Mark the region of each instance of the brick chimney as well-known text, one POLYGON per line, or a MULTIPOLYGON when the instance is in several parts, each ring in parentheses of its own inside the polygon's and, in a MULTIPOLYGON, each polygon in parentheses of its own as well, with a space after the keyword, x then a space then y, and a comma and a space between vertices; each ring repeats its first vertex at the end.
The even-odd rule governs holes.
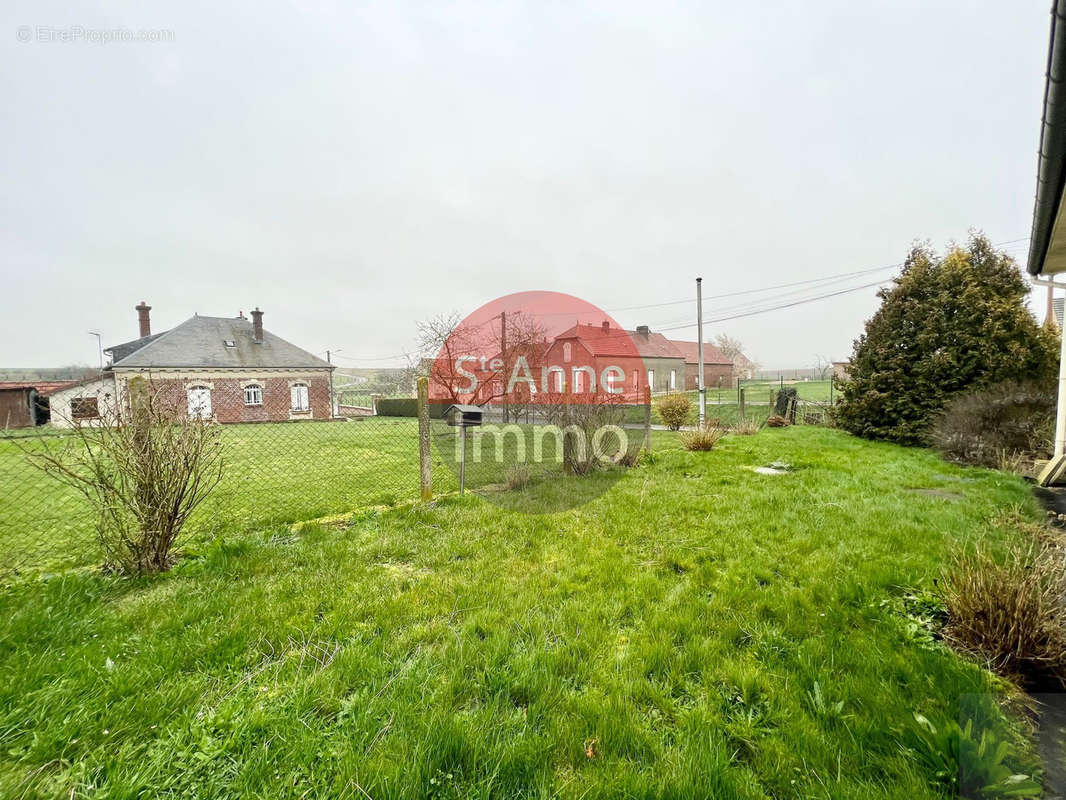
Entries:
POLYGON ((609 331, 610 327, 610 325, 609 321, 605 320, 602 323, 602 330, 605 332, 609 331))
POLYGON ((649 326, 645 325, 641 325, 636 327, 636 333, 644 338, 648 338, 650 334, 649 326))
POLYGON ((139 332, 139 337, 146 337, 151 335, 150 322, 150 313, 151 307, 147 305, 143 299, 140 304, 134 308, 138 312, 139 332))
POLYGON ((263 325, 262 323, 263 313, 257 306, 251 313, 253 328, 253 341, 257 343, 262 343, 263 339, 263 325))

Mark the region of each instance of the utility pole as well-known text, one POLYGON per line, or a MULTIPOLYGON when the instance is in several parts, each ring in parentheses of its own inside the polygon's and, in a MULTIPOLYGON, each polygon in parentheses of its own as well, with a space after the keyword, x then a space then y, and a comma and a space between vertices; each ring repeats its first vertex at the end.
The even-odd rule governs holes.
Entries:
MULTIPOLYGON (((331 410, 331 418, 336 417, 339 409, 334 392, 333 370, 332 367, 329 371, 329 390, 331 410)), ((331 358, 332 352, 327 349, 326 354, 328 363, 332 364, 331 358)))
MULTIPOLYGON (((500 315, 501 323, 501 356, 503 363, 503 373, 505 381, 508 373, 507 366, 507 318, 506 311, 501 311, 500 315)), ((508 408, 506 398, 506 386, 501 400, 503 417, 504 424, 509 422, 508 415, 508 408)))
POLYGON ((702 301, 702 277, 696 277, 697 308, 698 350, 697 356, 698 360, 697 382, 698 394, 698 425, 702 429, 705 423, 706 407, 706 393, 704 369, 703 328, 702 301))
POLYGON ((102 344, 101 333, 98 331, 92 330, 87 333, 96 337, 98 342, 99 364, 100 370, 103 371, 103 365, 102 344))

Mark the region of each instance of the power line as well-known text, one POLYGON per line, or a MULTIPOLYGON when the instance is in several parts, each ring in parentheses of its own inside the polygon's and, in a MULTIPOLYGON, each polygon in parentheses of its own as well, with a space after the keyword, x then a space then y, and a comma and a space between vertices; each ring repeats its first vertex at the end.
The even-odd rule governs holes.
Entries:
MULTIPOLYGON (((873 274, 887 270, 902 268, 903 262, 786 283, 712 295, 709 301, 712 305, 719 299, 772 292, 781 289, 790 289, 796 287, 821 288, 850 278, 873 274)), ((886 280, 878 281, 767 307, 759 307, 754 303, 742 303, 717 309, 718 313, 740 309, 748 309, 732 315, 705 320, 704 325, 733 320, 793 307, 882 285, 886 280)), ((659 308, 694 303, 693 298, 688 299, 605 309, 609 313, 659 308)), ((338 355, 334 357, 351 362, 375 362, 409 358, 410 352, 387 356, 361 358, 338 355)), ((675 324, 672 320, 657 327, 660 332, 696 327, 696 323, 679 320, 675 324)), ((573 315, 576 321, 579 316, 595 313, 580 311, 543 312, 536 316, 561 315, 573 315)), ((992 247, 1001 247, 1029 241, 1029 236, 993 243, 992 247)), ((783 293, 777 297, 768 299, 776 300, 806 290, 802 288, 796 291, 783 293)), ((491 321, 494 317, 478 324, 478 328, 491 321)))
MULTIPOLYGON (((824 294, 751 311, 704 321, 704 325, 727 321, 797 306, 881 285, 888 281, 883 280, 824 294)), ((695 327, 697 323, 690 323, 671 327, 660 328, 659 331, 669 331, 695 327)))

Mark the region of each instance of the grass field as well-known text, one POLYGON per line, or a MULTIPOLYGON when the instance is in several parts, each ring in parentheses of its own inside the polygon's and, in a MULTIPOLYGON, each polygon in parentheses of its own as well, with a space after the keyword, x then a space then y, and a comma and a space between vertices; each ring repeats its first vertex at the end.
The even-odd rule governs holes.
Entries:
MULTIPOLYGON (((363 421, 324 423, 229 425, 220 427, 225 463, 224 481, 196 514, 190 525, 198 541, 208 540, 222 531, 276 522, 292 522, 344 511, 363 505, 388 505, 418 497, 417 420, 375 418, 363 421)), ((6 489, 0 497, 0 564, 25 563, 55 567, 81 563, 94 555, 91 520, 79 495, 26 465, 24 450, 42 447, 42 441, 25 439, 0 439, 0 476, 6 489)), ((440 468, 435 476, 443 489, 455 488, 449 471, 440 468)), ((44 440, 55 446, 56 439, 44 440)))
MULTIPOLYGON (((861 441, 832 430, 800 427, 729 438, 710 454, 671 449, 672 433, 658 436, 654 460, 630 471, 589 504, 559 515, 509 513, 474 496, 357 515, 337 527, 264 526, 253 532, 229 531, 161 578, 127 582, 88 569, 10 584, 0 598, 0 797, 490 798, 942 798, 930 756, 910 749, 917 711, 941 725, 957 718, 962 697, 1003 690, 997 679, 933 641, 910 610, 912 588, 929 589, 953 548, 981 542, 993 549, 1020 533, 1002 522, 1004 510, 1035 520, 1038 514, 1024 482, 1005 474, 950 466, 927 451, 861 441), (758 475, 749 468, 778 459, 794 465, 787 475, 758 475)), ((519 493, 521 504, 534 512, 574 482, 608 477, 546 481, 519 493)), ((992 699, 979 703, 978 726, 1009 738, 1012 728, 992 699)))
MULTIPOLYGON (((293 522, 335 514, 366 506, 388 506, 419 498, 418 428, 416 419, 376 417, 351 422, 229 425, 219 426, 225 463, 223 482, 193 516, 189 529, 196 547, 224 533, 279 522, 293 522)), ((0 495, 0 569, 28 567, 54 569, 86 563, 98 557, 92 534, 93 521, 80 494, 27 465, 26 454, 47 445, 57 447, 72 437, 24 438, 0 438, 0 478, 5 490, 0 495)), ((503 465, 494 462, 487 447, 483 465, 470 465, 467 484, 472 487, 504 481, 513 454, 508 453, 503 465)), ((434 450, 433 487, 440 494, 458 489, 456 471, 434 450)), ((434 423, 434 441, 443 448, 451 444, 453 430, 434 423)), ((550 440, 545 454, 553 455, 550 440)))

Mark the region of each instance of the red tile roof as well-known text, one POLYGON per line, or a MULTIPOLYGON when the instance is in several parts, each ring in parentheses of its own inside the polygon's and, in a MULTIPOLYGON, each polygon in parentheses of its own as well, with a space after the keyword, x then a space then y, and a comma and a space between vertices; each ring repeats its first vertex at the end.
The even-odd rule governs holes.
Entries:
POLYGON ((76 381, 0 381, 0 391, 9 390, 17 390, 36 389, 39 395, 46 397, 58 390, 73 385, 76 381))
POLYGON ((649 332, 646 336, 638 332, 612 327, 606 329, 600 324, 578 324, 556 337, 556 341, 575 337, 595 356, 613 356, 630 357, 638 355, 644 358, 682 358, 681 352, 661 333, 649 332))
MULTIPOLYGON (((704 342, 703 346, 704 352, 704 364, 727 365, 732 365, 733 361, 714 345, 704 342)), ((687 364, 698 364, 698 342, 671 340, 674 345, 682 354, 687 364)))

